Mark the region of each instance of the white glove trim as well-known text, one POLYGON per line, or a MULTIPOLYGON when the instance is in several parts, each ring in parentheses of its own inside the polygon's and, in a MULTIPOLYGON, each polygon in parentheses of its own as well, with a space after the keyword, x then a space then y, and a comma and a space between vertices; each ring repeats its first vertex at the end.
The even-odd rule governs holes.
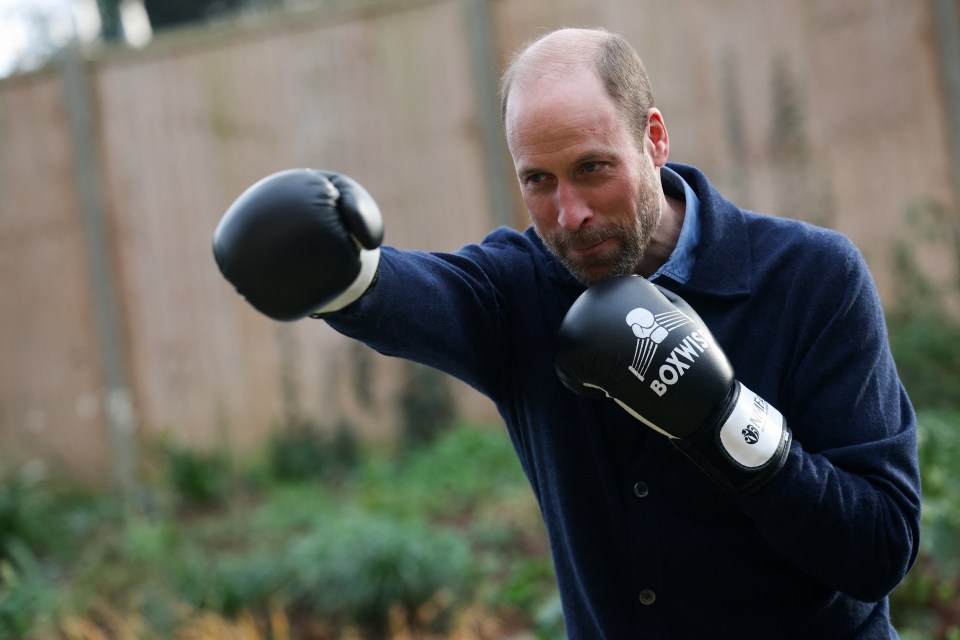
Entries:
POLYGON ((311 315, 324 314, 340 310, 351 304, 361 297, 369 287, 376 274, 380 256, 380 247, 371 250, 361 249, 359 257, 361 264, 360 272, 349 287, 325 305, 315 310, 311 315))
POLYGON ((649 427, 671 439, 675 439, 675 437, 662 429, 655 424, 651 422, 646 418, 639 414, 627 404, 612 396, 603 388, 594 384, 584 382, 582 385, 588 388, 596 389, 603 392, 607 398, 613 399, 615 402, 633 417, 649 427))
POLYGON ((757 468, 767 463, 777 451, 781 441, 785 425, 782 414, 774 407, 738 381, 740 389, 736 404, 720 430, 720 443, 733 460, 747 468, 757 468))

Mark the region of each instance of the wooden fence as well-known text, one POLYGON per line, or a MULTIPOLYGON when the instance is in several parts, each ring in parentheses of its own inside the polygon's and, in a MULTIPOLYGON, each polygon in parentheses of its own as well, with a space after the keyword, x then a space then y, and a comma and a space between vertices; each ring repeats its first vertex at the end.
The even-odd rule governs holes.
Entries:
MULTIPOLYGON (((84 482, 132 482, 150 443, 162 434, 196 447, 249 451, 294 414, 328 426, 345 418, 367 437, 389 436, 396 428, 395 396, 402 373, 399 363, 364 351, 316 321, 279 324, 259 316, 228 287, 213 263, 209 240, 222 212, 245 187, 268 173, 298 165, 341 170, 368 186, 385 212, 388 243, 405 248, 448 250, 479 239, 496 224, 526 225, 496 121, 495 79, 507 53, 545 29, 563 25, 602 25, 625 34, 643 54, 671 135, 672 159, 698 165, 735 200, 758 210, 807 219, 848 233, 866 254, 885 298, 892 294, 890 248, 909 231, 903 213, 922 205, 957 210, 952 94, 943 90, 951 75, 935 13, 945 0, 905 3, 894 0, 725 2, 600 0, 398 0, 336 4, 172 33, 139 50, 108 48, 67 57, 43 71, 0 81, 0 461, 44 460, 55 471, 84 482), (373 362, 370 398, 357 397, 355 362, 373 362)), ((456 382, 461 411, 472 419, 496 419, 491 404, 456 382)), ((922 257, 934 277, 948 264, 946 251, 934 247, 922 257)))

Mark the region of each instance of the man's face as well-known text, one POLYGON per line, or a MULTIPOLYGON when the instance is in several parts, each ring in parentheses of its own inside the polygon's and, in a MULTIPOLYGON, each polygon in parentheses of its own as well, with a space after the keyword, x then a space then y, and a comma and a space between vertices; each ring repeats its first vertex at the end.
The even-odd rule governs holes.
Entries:
POLYGON ((639 145, 594 73, 585 71, 556 80, 536 80, 511 93, 506 111, 506 134, 520 183, 522 197, 537 232, 545 244, 580 282, 588 286, 612 276, 635 273, 660 219, 663 197, 657 170, 650 154, 639 145))

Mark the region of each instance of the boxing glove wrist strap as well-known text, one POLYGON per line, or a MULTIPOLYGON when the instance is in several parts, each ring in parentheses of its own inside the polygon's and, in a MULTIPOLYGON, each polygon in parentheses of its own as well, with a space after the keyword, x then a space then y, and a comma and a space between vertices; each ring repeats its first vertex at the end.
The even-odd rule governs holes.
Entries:
POLYGON ((789 452, 792 435, 779 411, 737 380, 720 416, 710 421, 692 437, 672 440, 675 445, 726 491, 735 495, 742 495, 762 485, 781 469, 789 452))
POLYGON ((380 252, 379 247, 370 250, 361 249, 359 257, 360 261, 360 271, 349 287, 321 307, 309 314, 311 318, 321 318, 325 315, 342 309, 359 299, 367 290, 375 278, 379 264, 380 252))
POLYGON ((732 409, 721 425, 718 434, 719 443, 722 451, 729 455, 733 462, 749 469, 759 469, 768 464, 778 451, 785 425, 783 417, 778 410, 741 383, 736 382, 737 397, 732 409))

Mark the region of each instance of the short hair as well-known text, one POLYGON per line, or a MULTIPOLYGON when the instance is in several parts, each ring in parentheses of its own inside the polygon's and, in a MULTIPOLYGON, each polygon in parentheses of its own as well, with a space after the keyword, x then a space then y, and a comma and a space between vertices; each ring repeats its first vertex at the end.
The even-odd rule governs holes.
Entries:
MULTIPOLYGON (((643 140, 648 120, 648 110, 654 106, 654 98, 650 81, 642 61, 635 49, 620 35, 601 29, 593 29, 605 36, 591 60, 596 73, 603 83, 609 96, 613 101, 618 111, 631 129, 638 143, 643 140)), ((547 33, 523 47, 511 59, 500 80, 499 87, 501 102, 501 121, 505 123, 507 103, 512 84, 522 72, 524 55, 532 46, 551 34, 547 33)))

